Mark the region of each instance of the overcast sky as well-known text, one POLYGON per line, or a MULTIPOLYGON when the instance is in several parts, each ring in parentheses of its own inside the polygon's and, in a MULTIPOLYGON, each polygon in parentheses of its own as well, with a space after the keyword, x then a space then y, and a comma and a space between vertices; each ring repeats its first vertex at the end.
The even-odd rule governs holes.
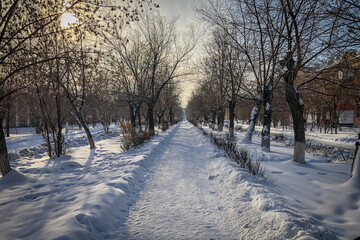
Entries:
POLYGON ((172 17, 179 16, 179 22, 183 25, 185 25, 193 21, 196 21, 195 16, 193 9, 194 5, 200 2, 200 0, 152 0, 155 2, 159 4, 161 10, 166 16, 170 18, 172 17))
MULTIPOLYGON (((160 9, 164 14, 169 19, 173 17, 179 17, 177 27, 180 28, 184 27, 189 24, 194 23, 196 24, 198 21, 195 16, 194 7, 202 1, 200 0, 152 0, 160 5, 160 9)), ((194 88, 196 79, 192 79, 192 82, 187 81, 182 84, 183 88, 182 99, 182 103, 185 108, 188 99, 191 95, 191 93, 194 88)), ((195 78, 197 77, 192 77, 195 78)))

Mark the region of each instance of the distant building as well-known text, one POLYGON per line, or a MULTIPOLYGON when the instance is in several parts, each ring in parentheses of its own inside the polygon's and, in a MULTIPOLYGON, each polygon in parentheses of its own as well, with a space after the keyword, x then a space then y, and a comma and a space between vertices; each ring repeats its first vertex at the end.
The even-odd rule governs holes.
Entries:
POLYGON ((336 61, 330 61, 330 63, 322 69, 316 69, 315 73, 321 71, 316 77, 319 81, 315 81, 311 88, 316 90, 309 94, 307 108, 305 112, 306 114, 307 123, 313 123, 315 122, 319 125, 326 123, 328 125, 358 127, 360 126, 360 54, 355 51, 348 51, 342 58, 336 61))
POLYGON ((5 104, 5 109, 4 111, 2 125, 4 129, 8 123, 5 122, 9 121, 9 126, 10 128, 19 127, 27 127, 34 126, 34 118, 32 117, 32 113, 30 109, 29 104, 25 99, 27 99, 25 95, 23 94, 20 94, 15 97, 17 98, 9 99, 6 100, 10 100, 10 105, 5 104))

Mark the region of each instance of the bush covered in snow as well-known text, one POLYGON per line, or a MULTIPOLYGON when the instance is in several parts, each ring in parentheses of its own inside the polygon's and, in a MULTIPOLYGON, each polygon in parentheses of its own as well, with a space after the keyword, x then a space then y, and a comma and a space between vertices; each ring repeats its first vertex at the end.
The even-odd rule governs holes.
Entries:
POLYGON ((262 168, 260 161, 257 160, 252 158, 249 153, 246 149, 239 149, 236 145, 236 141, 229 136, 228 133, 225 137, 218 135, 214 135, 211 131, 209 135, 208 133, 208 132, 199 127, 202 131, 203 131, 204 135, 208 135, 212 140, 212 141, 218 148, 223 150, 229 158, 233 159, 236 163, 240 165, 241 169, 246 167, 249 173, 254 176, 266 177, 266 170, 263 166, 262 168))
MULTIPOLYGON (((323 155, 327 158, 329 162, 348 162, 353 159, 354 155, 354 152, 349 150, 345 150, 337 147, 331 146, 321 143, 316 142, 311 140, 306 140, 306 151, 311 154, 314 155, 323 155)), ((272 139, 277 142, 281 142, 286 146, 294 146, 294 141, 293 139, 289 139, 283 135, 281 134, 273 134, 272 139)))

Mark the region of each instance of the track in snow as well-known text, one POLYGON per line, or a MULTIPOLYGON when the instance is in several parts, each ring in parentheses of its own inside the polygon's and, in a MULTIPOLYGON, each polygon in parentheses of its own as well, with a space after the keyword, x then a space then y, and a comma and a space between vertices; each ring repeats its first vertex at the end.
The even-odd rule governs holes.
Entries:
POLYGON ((204 139, 190 123, 182 123, 175 133, 176 137, 172 138, 163 152, 157 153, 157 163, 149 174, 143 190, 137 203, 132 207, 127 221, 124 227, 122 227, 118 237, 121 239, 167 239, 171 238, 192 239, 202 239, 219 238, 228 239, 233 231, 227 223, 225 225, 226 213, 222 211, 223 207, 218 204, 220 196, 218 196, 211 183, 216 176, 209 175, 206 167, 208 154, 199 141, 204 141, 204 139))
POLYGON ((289 208, 282 197, 248 174, 235 163, 225 158, 223 153, 215 148, 207 137, 203 136, 200 131, 188 122, 181 122, 174 131, 171 138, 156 152, 152 156, 155 163, 145 179, 144 186, 136 203, 131 208, 125 223, 121 221, 116 224, 116 230, 108 234, 106 239, 131 239, 135 240, 152 239, 290 239, 338 239, 334 235, 313 219, 301 216, 295 209, 289 208))

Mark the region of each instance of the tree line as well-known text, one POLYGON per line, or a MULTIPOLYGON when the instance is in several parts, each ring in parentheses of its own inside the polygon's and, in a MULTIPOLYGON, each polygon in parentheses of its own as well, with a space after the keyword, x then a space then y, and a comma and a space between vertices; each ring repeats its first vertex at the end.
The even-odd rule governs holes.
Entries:
POLYGON ((274 116, 278 120, 285 117, 280 112, 289 109, 292 119, 295 142, 293 160, 300 163, 305 163, 305 137, 306 123, 305 114, 307 110, 320 108, 319 99, 325 99, 322 109, 326 109, 324 115, 330 110, 323 107, 329 105, 335 123, 337 108, 347 92, 347 99, 358 99, 357 92, 360 88, 353 83, 349 84, 342 79, 328 77, 335 64, 337 69, 347 67, 342 64, 334 63, 335 56, 342 56, 347 50, 359 48, 360 4, 354 0, 319 1, 315 0, 234 0, 215 1, 208 0, 197 11, 201 19, 209 25, 210 36, 207 41, 202 62, 200 66, 202 70, 202 81, 194 92, 187 108, 187 115, 197 119, 201 118, 215 122, 216 118, 221 131, 224 121, 225 110, 228 109, 230 122, 229 131, 230 136, 234 137, 234 129, 235 109, 253 105, 252 110, 247 112, 250 125, 246 134, 246 139, 251 141, 255 125, 261 113, 263 128, 261 134, 261 146, 270 149, 270 129, 274 116))
POLYGON ((187 74, 179 68, 188 60, 197 40, 195 34, 189 34, 184 37, 178 35, 175 29, 175 21, 165 19, 159 12, 153 11, 160 6, 151 1, 144 1, 82 0, 50 0, 46 1, 38 0, 31 1, 21 0, 1 0, 0 5, 0 146, 0 167, 3 177, 11 170, 6 145, 6 139, 3 129, 3 120, 8 123, 11 106, 15 101, 24 103, 34 115, 38 131, 42 133, 47 144, 49 156, 63 154, 63 129, 68 119, 75 119, 86 133, 90 148, 95 148, 95 143, 89 130, 88 121, 89 116, 102 124, 107 133, 110 122, 125 111, 129 118, 133 130, 137 129, 142 131, 142 121, 146 121, 148 133, 152 136, 155 132, 155 125, 166 121, 173 122, 182 110, 179 96, 180 92, 178 79, 187 74), (63 14, 70 14, 77 19, 74 23, 63 26, 62 19, 63 14))

